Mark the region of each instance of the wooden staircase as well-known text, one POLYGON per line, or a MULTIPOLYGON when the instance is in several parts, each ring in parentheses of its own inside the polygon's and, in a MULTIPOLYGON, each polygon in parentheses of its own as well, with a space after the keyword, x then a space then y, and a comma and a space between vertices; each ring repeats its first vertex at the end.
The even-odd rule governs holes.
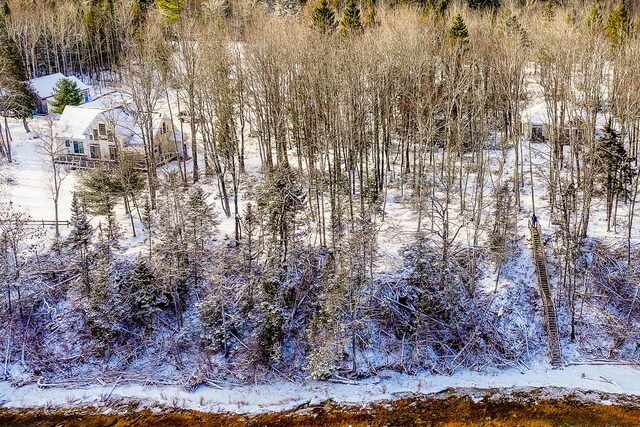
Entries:
POLYGON ((542 299, 548 334, 551 363, 552 367, 560 367, 562 364, 562 352, 559 335, 556 310, 555 304, 551 290, 547 268, 545 247, 543 242, 539 222, 535 226, 529 223, 529 228, 532 238, 533 250, 540 293, 542 299))

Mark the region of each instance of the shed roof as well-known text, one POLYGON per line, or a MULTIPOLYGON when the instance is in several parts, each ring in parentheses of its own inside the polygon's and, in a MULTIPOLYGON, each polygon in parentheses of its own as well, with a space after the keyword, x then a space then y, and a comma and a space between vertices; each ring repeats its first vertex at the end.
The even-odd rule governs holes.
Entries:
POLYGON ((90 87, 74 76, 65 77, 62 73, 57 73, 28 80, 29 82, 38 96, 42 99, 48 98, 54 95, 55 87, 59 80, 67 78, 75 83, 80 91, 84 91, 91 88, 90 87))

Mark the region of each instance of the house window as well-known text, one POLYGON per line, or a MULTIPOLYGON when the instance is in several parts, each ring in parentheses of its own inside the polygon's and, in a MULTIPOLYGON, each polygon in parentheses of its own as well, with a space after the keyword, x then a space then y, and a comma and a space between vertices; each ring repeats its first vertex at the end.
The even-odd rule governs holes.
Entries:
POLYGON ((114 146, 109 146, 109 156, 110 160, 115 161, 116 159, 116 147, 114 146))
POLYGON ((100 153, 100 147, 97 145, 91 145, 90 148, 90 158, 97 159, 101 158, 100 153))
POLYGON ((98 140, 98 131, 97 129, 93 129, 93 140, 98 140))
POLYGON ((99 135, 104 136, 106 135, 106 125, 103 123, 99 123, 98 126, 99 135))
POLYGON ((66 149, 67 153, 70 153, 70 147, 71 145, 69 140, 65 140, 64 144, 66 149))
POLYGON ((543 140, 544 138, 543 131, 543 127, 541 126, 532 126, 531 139, 534 140, 543 140))
POLYGON ((79 141, 73 141, 73 152, 76 154, 84 154, 84 147, 83 142, 79 141))

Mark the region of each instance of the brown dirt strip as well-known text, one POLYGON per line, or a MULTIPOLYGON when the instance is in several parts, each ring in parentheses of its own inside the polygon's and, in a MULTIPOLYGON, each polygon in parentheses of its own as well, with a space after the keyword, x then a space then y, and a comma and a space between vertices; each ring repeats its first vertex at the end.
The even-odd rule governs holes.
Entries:
POLYGON ((161 412, 120 407, 107 415, 104 408, 58 409, 0 409, 0 426, 69 427, 90 427, 179 426, 184 427, 207 426, 219 427, 252 426, 259 427, 276 426, 280 427, 297 426, 445 426, 449 427, 468 426, 542 427, 551 426, 608 426, 635 427, 640 426, 640 408, 634 406, 604 405, 584 402, 573 398, 539 400, 523 399, 521 403, 508 399, 486 399, 475 401, 468 397, 451 396, 444 398, 410 398, 378 403, 367 407, 343 406, 329 401, 322 405, 306 406, 290 411, 252 415, 228 414, 216 414, 185 410, 166 409, 161 412))

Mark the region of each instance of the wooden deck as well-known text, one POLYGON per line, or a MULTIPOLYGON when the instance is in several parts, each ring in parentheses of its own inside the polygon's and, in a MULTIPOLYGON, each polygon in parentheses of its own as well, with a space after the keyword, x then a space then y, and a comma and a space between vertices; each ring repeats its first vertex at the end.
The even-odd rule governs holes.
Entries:
MULTIPOLYGON (((112 161, 92 159, 82 155, 65 154, 56 157, 56 163, 69 166, 73 169, 91 169, 101 167, 111 169, 116 165, 116 161, 112 161)), ((160 155, 156 160, 156 166, 162 166, 178 159, 178 155, 174 153, 160 155)), ((140 156, 136 156, 128 155, 127 157, 135 163, 137 169, 141 171, 146 171, 145 159, 140 156)))

